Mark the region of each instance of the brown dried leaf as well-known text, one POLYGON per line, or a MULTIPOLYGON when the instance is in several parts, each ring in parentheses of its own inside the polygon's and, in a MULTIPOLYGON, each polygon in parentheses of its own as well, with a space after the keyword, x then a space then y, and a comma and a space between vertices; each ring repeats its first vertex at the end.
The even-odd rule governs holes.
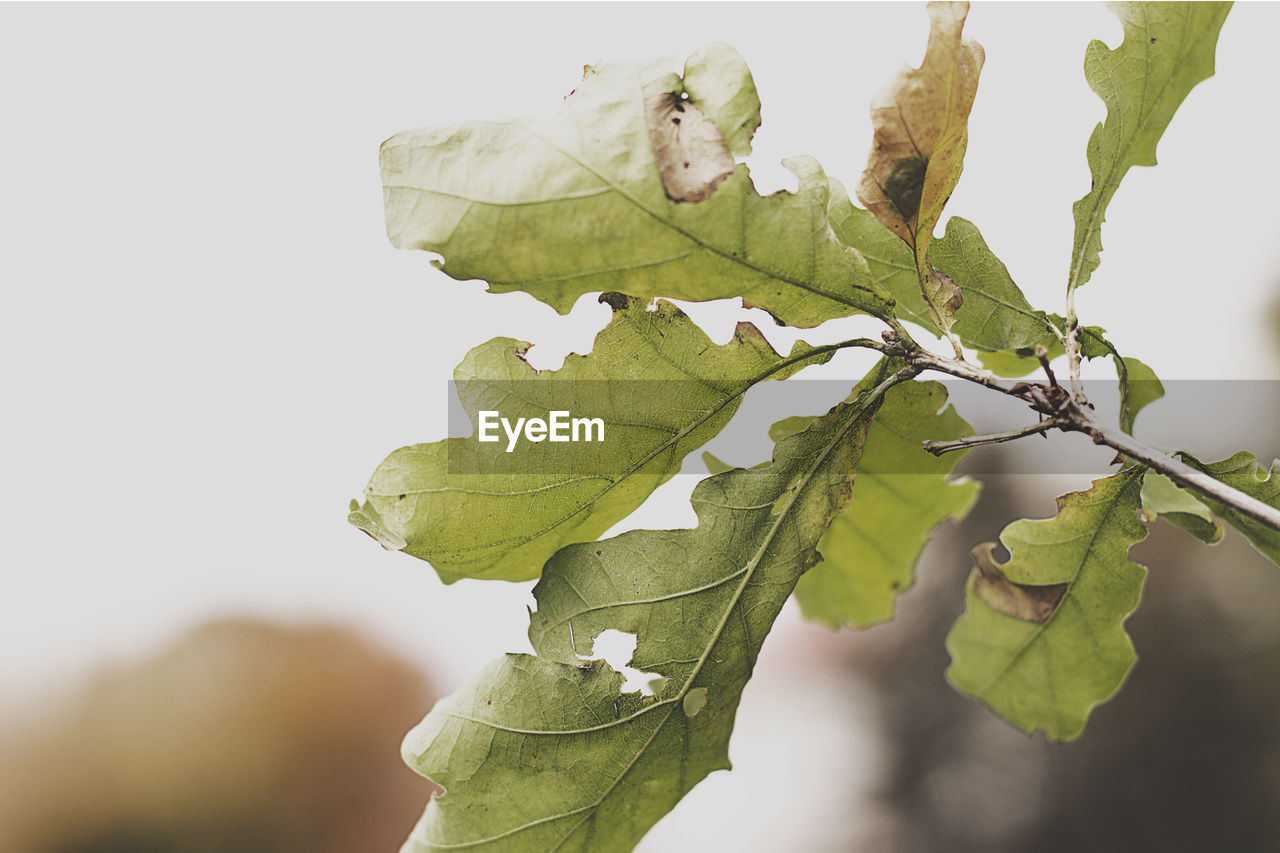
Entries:
POLYGON ((1042 624, 1048 621, 1062 599, 1067 587, 1066 583, 1043 585, 1025 585, 1010 581, 996 562, 994 556, 995 542, 985 542, 973 547, 971 554, 976 564, 978 574, 974 582, 974 592, 978 598, 997 611, 1024 621, 1042 624))
POLYGON ((944 331, 949 330, 961 300, 958 285, 930 268, 926 256, 934 227, 961 173, 967 138, 967 124, 984 58, 983 48, 974 41, 961 39, 968 8, 968 2, 930 2, 931 35, 921 68, 904 67, 872 100, 873 146, 856 195, 878 220, 911 247, 915 256, 918 278, 934 319, 944 331))
POLYGON ((720 183, 734 173, 734 161, 719 128, 696 106, 676 93, 667 92, 647 98, 645 105, 649 136, 658 169, 666 195, 675 202, 700 202, 710 197, 720 183))

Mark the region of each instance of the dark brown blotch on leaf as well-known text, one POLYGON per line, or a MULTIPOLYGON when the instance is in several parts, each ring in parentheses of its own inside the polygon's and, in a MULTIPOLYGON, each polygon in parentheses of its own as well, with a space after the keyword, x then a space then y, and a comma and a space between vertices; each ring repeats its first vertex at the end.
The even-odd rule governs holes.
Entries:
POLYGON ((921 201, 928 161, 922 158, 911 158, 898 162, 884 183, 883 190, 884 197, 894 208, 900 218, 905 221, 910 221, 917 215, 921 201))
POLYGON ((1046 623, 1056 610, 1066 591, 1068 584, 1028 585, 1011 582, 995 561, 994 550, 996 543, 987 541, 976 546, 970 551, 977 568, 977 574, 974 580, 974 591, 978 598, 997 611, 1021 620, 1041 624, 1046 623))
POLYGON ((646 99, 646 119, 656 163, 666 196, 676 202, 700 202, 710 197, 720 183, 734 172, 734 160, 718 127, 693 104, 676 93, 663 93, 646 99))

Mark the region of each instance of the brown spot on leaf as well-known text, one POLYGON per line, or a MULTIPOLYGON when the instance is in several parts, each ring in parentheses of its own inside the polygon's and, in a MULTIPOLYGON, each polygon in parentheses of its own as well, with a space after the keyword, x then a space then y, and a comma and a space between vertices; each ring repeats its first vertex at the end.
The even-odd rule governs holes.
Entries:
POLYGON ((1060 604, 1068 584, 1032 585, 1019 584, 1009 580, 996 562, 994 556, 995 542, 986 542, 976 546, 970 551, 977 567, 977 575, 974 580, 974 591, 978 598, 997 611, 1021 620, 1041 624, 1046 623, 1060 604))
POLYGON ((963 296, 961 287, 951 278, 927 263, 927 271, 922 286, 928 302, 928 306, 935 323, 941 325, 945 316, 955 314, 963 304, 963 296))
POLYGON ((622 312, 628 310, 635 302, 640 301, 633 297, 617 292, 603 292, 598 299, 598 303, 606 304, 615 312, 622 312))
POLYGON ((883 191, 884 197, 894 208, 900 218, 904 220, 913 219, 918 212, 928 163, 927 159, 912 157, 897 163, 884 182, 883 191))
POLYGON ((913 249, 919 279, 934 322, 943 331, 948 333, 954 321, 952 284, 928 282, 927 256, 934 228, 960 176, 967 139, 967 125, 985 55, 980 45, 962 37, 963 26, 968 10, 967 2, 933 2, 928 5, 931 27, 925 57, 919 68, 902 68, 872 100, 873 142, 867 165, 857 188, 857 196, 875 218, 913 249), (939 300, 930 291, 931 284, 942 287, 939 300))
POLYGON ((733 173, 734 161, 719 129, 690 101, 682 100, 677 93, 662 93, 646 99, 646 116, 650 140, 665 193, 672 201, 696 203, 709 198, 721 182, 733 173))

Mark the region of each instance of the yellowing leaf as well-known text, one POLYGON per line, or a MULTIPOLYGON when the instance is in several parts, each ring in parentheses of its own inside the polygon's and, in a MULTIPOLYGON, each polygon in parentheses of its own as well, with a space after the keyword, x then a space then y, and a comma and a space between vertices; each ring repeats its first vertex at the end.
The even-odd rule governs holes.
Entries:
POLYGON ((590 67, 556 118, 539 123, 521 119, 401 132, 383 144, 380 156, 388 236, 396 247, 439 253, 441 270, 457 280, 483 279, 494 292, 524 291, 565 314, 582 294, 601 291, 698 301, 739 297, 787 324, 806 327, 859 312, 891 317, 893 304, 858 253, 835 238, 825 216, 830 194, 827 176, 812 158, 794 157, 783 163, 798 179, 798 191, 759 195, 741 158, 750 152, 750 137, 760 123, 760 106, 754 82, 743 58, 727 45, 713 45, 689 58, 680 77, 664 62, 650 64, 604 63, 590 67))
POLYGON ((959 288, 950 278, 932 269, 926 260, 933 229, 961 173, 967 140, 967 122, 984 59, 983 49, 976 42, 962 39, 962 29, 968 9, 968 2, 930 2, 931 33, 924 61, 919 69, 903 68, 872 101, 873 147, 856 194, 877 219, 913 249, 918 281, 934 323, 948 334, 962 300, 959 288))

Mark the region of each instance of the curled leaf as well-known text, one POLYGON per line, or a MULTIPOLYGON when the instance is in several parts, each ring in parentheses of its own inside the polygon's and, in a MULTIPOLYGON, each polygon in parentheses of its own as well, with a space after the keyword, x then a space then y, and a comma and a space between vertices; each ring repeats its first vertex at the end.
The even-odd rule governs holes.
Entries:
POLYGON ((924 61, 918 69, 903 68, 872 101, 873 146, 856 195, 878 220, 912 248, 919 283, 933 320, 944 332, 949 330, 962 299, 958 286, 947 276, 938 274, 926 261, 933 228, 960 176, 967 139, 967 124, 985 54, 979 44, 961 38, 968 2, 930 2, 931 31, 924 61))
POLYGON ((1067 588, 1065 583, 1038 585, 1021 584, 1009 580, 994 559, 995 542, 984 542, 970 550, 978 571, 973 582, 973 593, 994 610, 1023 621, 1044 625, 1056 610, 1067 588))

